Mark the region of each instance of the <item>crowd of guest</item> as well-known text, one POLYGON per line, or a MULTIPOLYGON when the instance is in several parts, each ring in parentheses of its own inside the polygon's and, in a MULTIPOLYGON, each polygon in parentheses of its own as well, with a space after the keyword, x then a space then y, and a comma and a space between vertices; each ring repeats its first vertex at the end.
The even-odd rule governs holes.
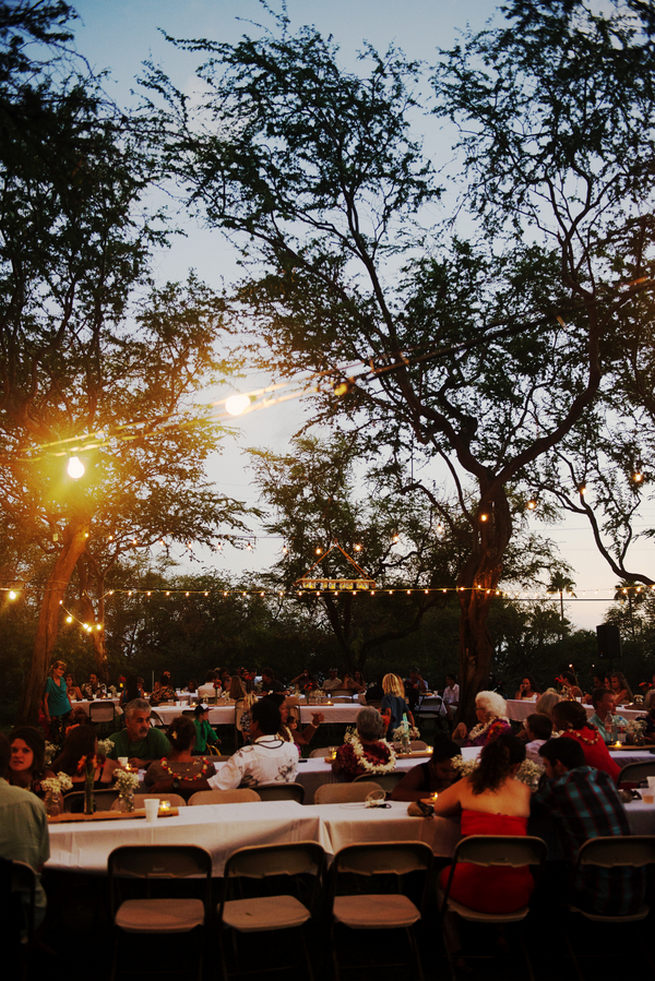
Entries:
MULTIPOLYGON (((77 685, 62 661, 54 662, 44 689, 42 727, 18 726, 0 740, 0 857, 25 857, 38 870, 48 857, 43 781, 54 774, 66 773, 74 787, 88 784, 90 760, 94 789, 110 788, 120 768, 142 771, 144 789, 157 793, 178 792, 187 796, 196 791, 295 781, 301 754, 311 745, 325 719, 318 705, 309 724, 300 725, 299 696, 319 688, 326 693, 345 692, 365 703, 358 712, 355 729, 334 753, 331 768, 335 780, 346 781, 394 772, 397 760, 394 740, 405 723, 411 726, 429 686, 417 668, 404 679, 397 673, 386 673, 378 683, 367 684, 362 675, 330 669, 322 682, 305 669, 286 685, 270 667, 260 673, 214 669, 201 687, 191 680, 186 688, 200 699, 190 715, 177 714, 166 730, 151 725, 153 709, 178 697, 170 672, 165 671, 146 698, 142 678, 130 677, 119 686, 120 724, 102 748, 83 707, 70 704, 108 693, 93 673, 86 684, 77 685), (222 692, 233 703, 240 746, 227 759, 215 757, 219 741, 202 694, 213 700, 222 692), (30 846, 17 847, 22 821, 29 830, 30 846), (46 737, 57 746, 54 758, 46 763, 46 737)), ((629 683, 619 671, 595 680, 591 691, 585 695, 572 672, 563 672, 555 687, 539 692, 532 675, 521 677, 515 698, 535 702, 521 728, 511 724, 505 700, 497 691, 480 690, 475 697, 476 724, 450 723, 459 701, 459 686, 454 675, 447 676, 443 692, 445 727, 436 734, 431 755, 406 771, 390 793, 391 800, 413 805, 430 798, 434 814, 457 816, 463 834, 526 834, 533 822, 538 834, 546 820, 549 835, 558 836, 566 860, 557 873, 570 875, 574 858, 585 837, 629 834, 626 813, 616 787, 621 769, 608 751, 619 727, 628 725, 616 708, 632 699, 629 683), (526 759, 544 768, 536 791, 516 776, 526 759), (472 773, 461 776, 461 747, 479 747, 481 760, 472 773), (589 719, 585 701, 594 708, 589 719)), ((449 886, 452 896, 483 912, 512 910, 526 902, 534 885, 526 868, 511 873, 472 867, 459 869, 449 886)), ((572 885, 581 901, 600 912, 631 910, 643 892, 643 876, 633 869, 626 873, 618 901, 602 874, 578 874, 572 885)), ((655 678, 643 701, 645 732, 655 737, 655 678)))

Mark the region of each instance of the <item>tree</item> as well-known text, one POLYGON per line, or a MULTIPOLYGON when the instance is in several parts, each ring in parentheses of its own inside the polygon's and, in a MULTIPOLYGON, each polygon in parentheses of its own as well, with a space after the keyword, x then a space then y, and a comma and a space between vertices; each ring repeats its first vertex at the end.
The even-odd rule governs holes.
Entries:
POLYGON ((152 247, 164 243, 163 225, 144 208, 143 193, 154 176, 153 163, 137 128, 108 104, 94 79, 64 72, 67 62, 59 61, 56 72, 27 59, 26 41, 68 40, 68 32, 56 27, 71 10, 64 4, 34 4, 0 7, 1 74, 0 79, 0 366, 0 479, 4 519, 15 543, 2 571, 13 581, 23 579, 39 594, 39 620, 20 715, 24 721, 36 721, 49 659, 58 634, 67 587, 76 568, 81 576, 83 603, 92 611, 90 581, 98 580, 128 545, 148 546, 157 539, 209 541, 240 512, 207 486, 203 465, 218 433, 189 410, 189 397, 202 383, 226 373, 213 347, 221 328, 221 305, 193 276, 185 285, 153 286, 147 265, 152 247), (43 579, 33 581, 30 554, 37 547, 50 557, 43 579), (73 454, 84 463, 84 474, 76 480, 67 475, 67 461, 73 454))
POLYGON ((574 590, 575 584, 570 575, 571 569, 565 566, 562 566, 553 570, 547 587, 547 592, 552 593, 558 593, 560 602, 560 639, 563 639, 565 626, 564 605, 563 595, 566 591, 570 596, 575 596, 574 590))
POLYGON ((204 82, 204 111, 191 113, 188 98, 158 69, 150 69, 150 89, 165 104, 158 118, 167 164, 205 219, 231 236, 243 252, 245 273, 233 309, 256 326, 264 364, 286 375, 303 368, 319 373, 318 416, 365 430, 369 450, 389 445, 402 465, 413 455, 422 477, 415 482, 429 494, 434 479, 449 475, 470 533, 471 548, 458 569, 462 712, 470 714, 475 693, 487 680, 493 651, 487 621, 519 515, 517 492, 526 500, 558 445, 588 419, 606 374, 611 376, 617 332, 645 286, 624 277, 653 233, 645 216, 654 158, 651 123, 655 106, 653 52, 639 4, 597 15, 583 3, 510 1, 505 7, 507 23, 445 53, 433 79, 437 112, 461 125, 461 206, 474 229, 467 242, 448 226, 425 227, 441 196, 435 172, 409 125, 417 109, 417 67, 392 48, 384 56, 365 46, 358 75, 341 69, 335 44, 308 27, 291 36, 285 16, 277 17, 278 32, 244 37, 234 45, 205 41, 180 42, 208 58, 198 73, 204 82), (618 251, 625 258, 617 270, 613 261, 618 251))

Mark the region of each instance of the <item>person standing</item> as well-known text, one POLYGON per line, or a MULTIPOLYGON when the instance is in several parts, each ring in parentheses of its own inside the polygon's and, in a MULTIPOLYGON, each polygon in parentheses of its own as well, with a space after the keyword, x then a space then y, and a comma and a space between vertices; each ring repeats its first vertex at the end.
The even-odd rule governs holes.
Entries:
POLYGON ((52 665, 49 676, 46 682, 43 699, 43 705, 45 718, 48 725, 48 733, 51 740, 59 744, 63 744, 65 725, 70 715, 72 708, 67 692, 66 682, 64 676, 66 669, 65 661, 55 660, 52 665))

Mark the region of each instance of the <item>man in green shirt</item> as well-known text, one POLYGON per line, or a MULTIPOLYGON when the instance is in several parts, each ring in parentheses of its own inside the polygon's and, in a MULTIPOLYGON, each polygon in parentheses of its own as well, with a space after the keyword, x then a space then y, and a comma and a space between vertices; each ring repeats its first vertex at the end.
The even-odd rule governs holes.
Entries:
POLYGON ((143 699, 137 698, 128 703, 124 710, 125 728, 109 737, 114 746, 109 754, 110 758, 128 757, 129 765, 140 768, 148 766, 153 760, 168 756, 171 751, 171 745, 163 732, 150 726, 151 709, 149 703, 143 699))

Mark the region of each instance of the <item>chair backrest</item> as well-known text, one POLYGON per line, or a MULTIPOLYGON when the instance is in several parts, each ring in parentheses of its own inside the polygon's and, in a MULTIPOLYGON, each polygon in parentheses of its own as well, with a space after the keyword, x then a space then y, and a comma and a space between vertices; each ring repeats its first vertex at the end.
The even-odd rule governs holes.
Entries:
POLYGON ((33 936, 35 912, 36 873, 32 867, 23 861, 0 858, 0 919, 3 939, 9 940, 10 944, 18 946, 26 939, 30 943, 33 936))
POLYGON ((646 780, 647 776, 655 776, 655 758, 651 761, 639 761, 626 764, 621 770, 618 781, 618 785, 630 783, 639 783, 646 780))
POLYGON ((397 842, 390 841, 353 844, 346 846, 337 853, 334 859, 336 870, 341 873, 370 876, 387 874, 404 875, 414 871, 422 871, 429 872, 433 863, 433 853, 427 844, 417 841, 403 841, 397 842))
POLYGON ((108 875, 111 911, 113 917, 121 899, 119 884, 123 880, 145 880, 146 892, 149 896, 151 883, 167 880, 190 880, 194 892, 198 892, 197 880, 203 880, 202 885, 203 901, 205 908, 205 916, 210 915, 212 860, 209 853, 204 849, 194 845, 123 845, 113 850, 108 857, 108 875))
POLYGON ((404 776, 404 772, 400 771, 393 771, 388 773, 376 774, 364 774, 357 776, 353 782, 358 783, 369 781, 370 783, 372 777, 375 782, 387 792, 391 792, 404 776))
POLYGON ((161 716, 157 713, 155 709, 151 707, 150 718, 150 723, 151 727, 162 728, 166 728, 164 721, 161 716))
MULTIPOLYGON (((85 792, 82 790, 69 792, 63 796, 64 812, 71 813, 81 813, 84 809, 85 792)), ((94 790, 94 795, 95 807, 97 811, 110 810, 112 805, 118 796, 118 792, 113 789, 103 789, 99 790, 94 790)))
POLYGON ((188 801, 189 806, 199 805, 220 804, 225 804, 247 802, 257 802, 261 800, 259 794, 254 790, 247 788, 238 788, 229 790, 219 790, 217 789, 198 791, 191 795, 188 801))
POLYGON ((419 739, 415 740, 410 740, 410 751, 419 751, 426 750, 428 745, 425 741, 419 739))
POLYGON ((243 877, 259 879, 271 876, 308 874, 321 876, 325 865, 325 854, 322 848, 316 841, 301 841, 292 843, 250 846, 231 853, 225 865, 224 878, 243 877))
POLYGON ((655 835, 639 836, 628 835, 624 836, 602 836, 587 840, 580 848, 578 855, 578 864, 601 866, 607 868, 626 866, 643 867, 650 864, 655 864, 655 835))
POLYGON ((113 701, 94 701, 89 703, 88 715, 90 723, 98 723, 111 722, 114 720, 116 713, 113 701))
POLYGON ((314 800, 315 804, 326 804, 364 801, 370 792, 383 790, 380 784, 371 780, 348 783, 327 783, 320 786, 315 791, 314 800))
POLYGON ((309 754, 310 759, 311 758, 326 757, 330 755, 330 747, 321 747, 312 750, 309 754))
POLYGON ((262 801, 279 800, 292 800, 303 805, 305 791, 303 786, 298 783, 272 783, 257 785, 256 791, 262 801))
POLYGON ((453 866, 458 862, 465 862, 483 866, 503 866, 518 867, 526 865, 541 865, 545 858, 547 847, 543 839, 533 836, 511 836, 471 835, 461 840, 455 848, 453 866))
POLYGON ((177 807, 186 806, 186 801, 180 794, 165 792, 167 793, 148 793, 134 794, 133 799, 135 808, 143 809, 145 800, 150 799, 160 799, 160 801, 168 800, 172 807, 177 807))

